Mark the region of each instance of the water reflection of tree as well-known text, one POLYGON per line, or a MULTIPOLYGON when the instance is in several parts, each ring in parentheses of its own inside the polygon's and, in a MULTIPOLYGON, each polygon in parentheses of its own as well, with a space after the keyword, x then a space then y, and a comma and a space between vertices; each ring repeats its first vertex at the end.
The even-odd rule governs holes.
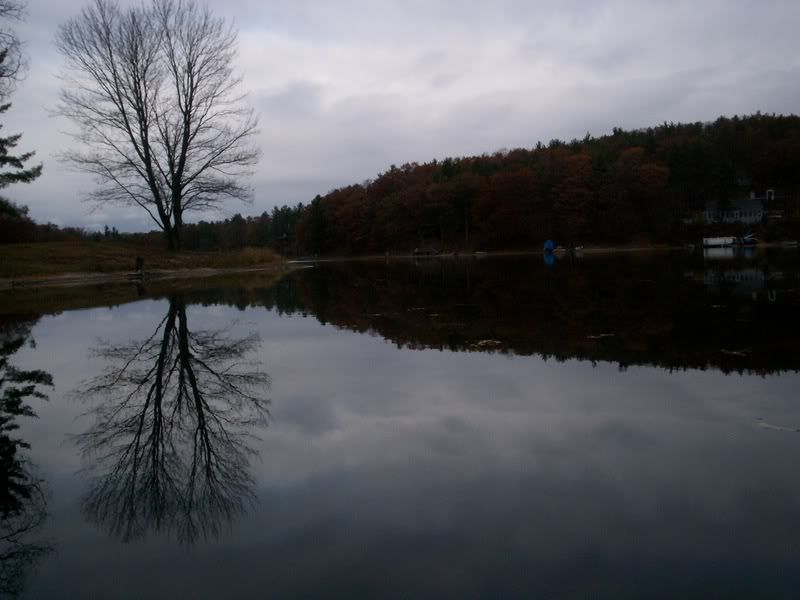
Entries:
POLYGON ((11 364, 10 359, 30 338, 30 331, 33 323, 29 320, 0 325, 0 596, 14 596, 20 593, 27 575, 40 558, 49 551, 49 546, 36 538, 46 518, 46 500, 42 488, 42 482, 35 476, 33 467, 22 454, 30 445, 16 436, 14 432, 19 428, 17 418, 21 416, 34 417, 35 413, 28 403, 30 399, 46 399, 40 387, 52 385, 52 377, 44 371, 20 369, 11 364))
POLYGON ((102 343, 94 352, 110 364, 102 374, 87 382, 81 392, 100 401, 92 411, 97 419, 93 427, 77 439, 86 457, 94 461, 95 478, 83 505, 87 516, 127 542, 152 531, 171 533, 186 544, 219 533, 220 528, 242 512, 254 497, 249 467, 253 426, 266 424, 269 402, 263 395, 270 385, 270 377, 245 359, 260 343, 256 334, 235 340, 220 331, 194 331, 189 330, 184 297, 170 297, 168 311, 150 338, 121 345, 102 343))

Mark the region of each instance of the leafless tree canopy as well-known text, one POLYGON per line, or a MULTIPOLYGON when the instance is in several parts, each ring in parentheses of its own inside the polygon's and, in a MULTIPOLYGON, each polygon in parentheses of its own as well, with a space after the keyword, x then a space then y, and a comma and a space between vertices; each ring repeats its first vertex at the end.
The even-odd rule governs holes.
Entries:
POLYGON ((96 476, 83 506, 88 517, 125 541, 136 539, 151 531, 173 534, 185 544, 218 533, 219 528, 241 512, 253 497, 249 465, 251 427, 267 423, 268 400, 263 396, 270 384, 269 376, 244 359, 259 343, 256 335, 234 340, 217 331, 189 331, 183 297, 171 298, 168 312, 149 339, 121 345, 101 345, 96 354, 110 363, 105 372, 88 382, 79 395, 96 400, 94 427, 76 439, 96 476))
POLYGON ((249 200, 250 190, 242 181, 258 160, 258 151, 251 143, 257 124, 252 110, 244 106, 237 90, 241 81, 233 71, 236 35, 229 25, 190 0, 153 0, 150 4, 123 9, 110 0, 94 0, 79 15, 60 27, 56 45, 67 61, 58 111, 78 126, 75 136, 85 149, 68 152, 64 157, 80 169, 95 175, 101 187, 92 196, 99 203, 114 202, 142 207, 164 232, 170 248, 179 249, 184 213, 218 207, 224 200, 249 200))
POLYGON ((19 20, 24 16, 25 8, 25 3, 18 0, 0 0, 0 98, 6 98, 14 88, 23 73, 25 63, 22 51, 22 43, 14 30, 10 27, 10 23, 19 20))

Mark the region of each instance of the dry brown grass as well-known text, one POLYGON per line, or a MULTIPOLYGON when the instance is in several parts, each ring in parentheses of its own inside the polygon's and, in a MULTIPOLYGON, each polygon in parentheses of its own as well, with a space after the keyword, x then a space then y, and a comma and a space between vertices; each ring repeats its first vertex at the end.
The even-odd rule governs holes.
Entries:
POLYGON ((0 290, 0 315, 27 314, 48 314, 69 310, 118 305, 147 298, 156 298, 178 293, 190 293, 216 287, 228 287, 248 290, 269 288, 276 284, 286 273, 285 265, 265 271, 254 271, 186 278, 154 280, 137 283, 128 281, 112 281, 74 285, 34 287, 22 287, 0 290))
POLYGON ((251 248, 214 252, 188 252, 170 253, 157 246, 149 246, 106 241, 82 241, 78 242, 56 242, 0 245, 0 278, 20 278, 32 276, 57 275, 68 273, 105 273, 134 271, 137 256, 143 257, 145 271, 160 270, 174 270, 208 268, 237 268, 254 267, 272 264, 283 260, 267 248, 251 248))

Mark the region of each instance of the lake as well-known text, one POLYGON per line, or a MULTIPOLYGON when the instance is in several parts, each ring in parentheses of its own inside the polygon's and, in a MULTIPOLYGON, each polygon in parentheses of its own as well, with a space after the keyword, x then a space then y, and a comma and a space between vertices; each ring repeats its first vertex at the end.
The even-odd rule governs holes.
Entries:
POLYGON ((0 590, 26 598, 533 598, 796 597, 800 588, 800 350, 800 260, 796 251, 708 257, 685 254, 564 257, 549 265, 539 256, 335 262, 306 265, 279 278, 251 276, 170 286, 97 286, 86 292, 42 289, 3 299, 0 445, 3 476, 0 590))

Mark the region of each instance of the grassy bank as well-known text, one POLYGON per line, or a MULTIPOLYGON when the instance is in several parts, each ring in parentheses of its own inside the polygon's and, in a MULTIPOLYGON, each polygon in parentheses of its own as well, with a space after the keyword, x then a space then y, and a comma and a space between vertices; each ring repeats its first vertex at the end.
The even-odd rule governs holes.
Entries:
POLYGON ((288 267, 283 263, 274 269, 173 279, 163 279, 143 282, 115 281, 62 286, 24 287, 0 290, 0 327, 6 315, 32 315, 51 314, 69 310, 113 306, 144 299, 165 297, 176 294, 201 294, 209 289, 228 288, 243 290, 263 289, 272 287, 286 274, 288 267))
POLYGON ((143 258, 145 271, 165 270, 249 268, 267 265, 282 261, 280 257, 267 248, 248 248, 216 252, 187 252, 169 253, 159 246, 151 246, 108 241, 78 241, 74 242, 54 242, 0 245, 0 279, 64 275, 68 273, 109 273, 134 271, 137 257, 143 258))

